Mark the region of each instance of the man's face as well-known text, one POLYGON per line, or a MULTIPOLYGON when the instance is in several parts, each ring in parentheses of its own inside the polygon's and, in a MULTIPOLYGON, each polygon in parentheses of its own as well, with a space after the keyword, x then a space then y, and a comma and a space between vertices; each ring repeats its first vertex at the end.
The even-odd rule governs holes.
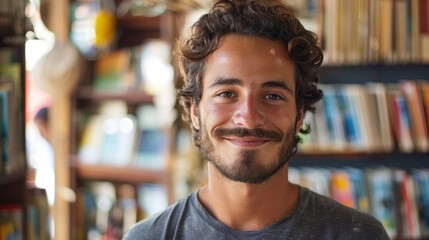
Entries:
POLYGON ((294 141, 294 137, 300 128, 302 117, 298 119, 295 98, 295 71, 293 63, 288 59, 285 49, 281 43, 263 38, 239 35, 229 35, 222 38, 218 49, 209 56, 205 65, 205 74, 203 80, 203 92, 201 102, 197 105, 193 104, 191 108, 192 125, 200 131, 201 146, 200 150, 203 157, 228 179, 249 183, 260 183, 272 176, 287 163, 294 141))

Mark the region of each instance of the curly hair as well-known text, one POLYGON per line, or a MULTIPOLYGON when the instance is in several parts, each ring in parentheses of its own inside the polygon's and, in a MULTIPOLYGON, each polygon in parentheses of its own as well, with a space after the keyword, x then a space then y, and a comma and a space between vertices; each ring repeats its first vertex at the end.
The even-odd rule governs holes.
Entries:
MULTIPOLYGON (((293 61, 296 71, 296 109, 315 112, 314 104, 323 97, 323 93, 317 86, 319 70, 323 60, 323 54, 321 49, 317 44, 317 35, 305 29, 300 22, 294 15, 292 9, 278 1, 244 0, 217 0, 211 10, 205 14, 192 26, 189 38, 180 39, 178 50, 180 73, 184 80, 184 85, 178 92, 181 104, 184 108, 183 118, 190 123, 190 108, 192 102, 198 105, 202 96, 202 80, 204 76, 204 67, 207 57, 218 48, 220 39, 229 34, 237 34, 262 37, 277 41, 281 41, 285 47, 288 57, 293 61)), ((193 138, 195 146, 200 146, 198 129, 192 128, 193 138)), ((299 129, 301 133, 309 133, 310 129, 308 124, 299 129)), ((301 140, 297 135, 292 155, 296 153, 297 145, 301 140)))

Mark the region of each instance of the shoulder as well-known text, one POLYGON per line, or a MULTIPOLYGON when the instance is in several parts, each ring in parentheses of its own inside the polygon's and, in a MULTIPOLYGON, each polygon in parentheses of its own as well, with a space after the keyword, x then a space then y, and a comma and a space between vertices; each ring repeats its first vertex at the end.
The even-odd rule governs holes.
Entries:
POLYGON ((302 193, 302 201, 304 201, 306 205, 302 212, 312 212, 317 214, 323 219, 332 221, 349 222, 360 221, 379 224, 380 222, 372 216, 368 214, 346 206, 329 197, 321 195, 310 190, 302 187, 301 189, 302 193))
POLYGON ((130 228, 124 235, 123 240, 146 239, 168 239, 169 234, 170 234, 169 230, 174 228, 181 217, 185 209, 189 207, 190 202, 192 198, 192 194, 187 197, 178 201, 163 211, 145 219, 140 221, 130 228))
POLYGON ((387 234, 382 224, 374 217, 370 215, 348 207, 339 203, 331 198, 327 197, 311 191, 305 188, 301 188, 301 195, 304 207, 300 208, 301 214, 305 216, 303 219, 310 219, 307 221, 316 221, 318 225, 323 225, 323 228, 329 228, 336 232, 334 234, 345 234, 345 236, 351 236, 355 234, 359 236, 368 236, 372 237, 379 236, 374 239, 388 239, 387 234))
POLYGON ((346 206, 331 198, 317 193, 305 188, 301 187, 301 192, 302 190, 301 196, 302 200, 306 203, 306 208, 316 212, 323 213, 335 213, 335 215, 327 215, 327 217, 341 218, 341 216, 348 217, 346 216, 356 215, 363 218, 374 218, 367 214, 346 206))

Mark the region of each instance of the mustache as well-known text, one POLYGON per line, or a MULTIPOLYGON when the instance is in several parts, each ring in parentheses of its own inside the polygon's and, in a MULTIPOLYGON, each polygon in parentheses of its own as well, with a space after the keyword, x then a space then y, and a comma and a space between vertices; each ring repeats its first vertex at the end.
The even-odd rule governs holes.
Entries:
POLYGON ((243 128, 232 128, 230 129, 216 129, 214 132, 214 137, 224 137, 228 136, 245 137, 251 137, 266 138, 271 139, 278 142, 282 140, 282 134, 278 132, 270 130, 268 130, 260 128, 251 129, 243 128))

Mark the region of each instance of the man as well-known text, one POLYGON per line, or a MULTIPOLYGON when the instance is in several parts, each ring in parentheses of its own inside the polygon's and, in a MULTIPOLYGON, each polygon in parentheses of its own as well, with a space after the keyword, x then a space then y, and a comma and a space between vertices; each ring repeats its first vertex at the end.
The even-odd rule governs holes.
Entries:
POLYGON ((55 187, 54 157, 54 155, 50 140, 49 123, 49 107, 41 107, 36 113, 33 120, 40 134, 33 136, 28 144, 28 148, 29 158, 31 165, 35 170, 35 178, 34 180, 36 187, 42 188, 46 190, 48 201, 51 207, 54 203, 55 187))
POLYGON ((322 98, 322 92, 317 88, 318 72, 323 57, 321 49, 317 45, 317 35, 304 29, 288 8, 278 1, 222 0, 216 2, 210 12, 199 19, 194 25, 189 39, 184 39, 180 48, 180 67, 186 83, 179 92, 185 111, 185 116, 191 123, 194 143, 208 162, 208 184, 159 214, 137 224, 125 235, 124 239, 389 239, 380 222, 370 216, 344 206, 330 199, 288 182, 288 161, 296 152, 299 132, 307 133, 310 128, 303 126, 304 112, 314 110, 313 104, 322 98))
POLYGON ((48 108, 46 107, 41 107, 37 112, 34 118, 34 122, 36 125, 39 131, 41 136, 49 143, 50 143, 49 129, 48 126, 48 108))

